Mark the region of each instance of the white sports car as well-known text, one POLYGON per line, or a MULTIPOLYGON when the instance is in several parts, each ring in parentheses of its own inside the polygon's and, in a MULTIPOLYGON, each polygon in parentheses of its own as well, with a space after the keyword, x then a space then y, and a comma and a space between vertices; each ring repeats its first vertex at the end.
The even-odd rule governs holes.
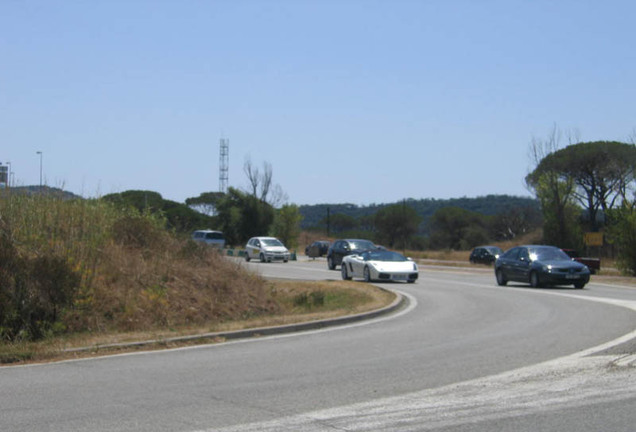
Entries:
POLYGON ((341 274, 343 280, 349 280, 355 277, 362 278, 367 282, 375 280, 382 281, 405 281, 409 283, 414 283, 418 277, 418 271, 417 264, 409 258, 404 257, 402 254, 396 252, 383 250, 370 250, 356 254, 345 256, 342 261, 341 274))

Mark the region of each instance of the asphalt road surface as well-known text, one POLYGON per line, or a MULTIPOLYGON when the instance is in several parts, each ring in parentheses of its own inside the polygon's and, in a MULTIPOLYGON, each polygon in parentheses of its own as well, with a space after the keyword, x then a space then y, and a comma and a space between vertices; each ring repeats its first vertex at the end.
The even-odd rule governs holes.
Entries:
MULTIPOLYGON (((423 269, 416 284, 393 283, 380 285, 398 291, 410 301, 407 307, 392 315, 349 325, 293 334, 239 340, 221 344, 39 365, 0 368, 0 431, 295 431, 633 431, 636 420, 636 289, 592 282, 581 291, 567 288, 533 289, 520 284, 498 287, 491 271, 423 269)), ((244 263, 247 268, 269 277, 312 279, 340 279, 340 272, 328 271, 323 260, 268 264, 244 263)))

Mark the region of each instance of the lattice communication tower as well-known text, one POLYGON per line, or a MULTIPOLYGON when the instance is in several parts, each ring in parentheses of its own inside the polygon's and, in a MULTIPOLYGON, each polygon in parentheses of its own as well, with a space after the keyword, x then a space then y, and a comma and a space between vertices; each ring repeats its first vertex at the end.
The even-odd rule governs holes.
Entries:
POLYGON ((223 193, 227 192, 228 185, 229 171, 229 139, 221 139, 220 142, 219 170, 219 191, 223 193))

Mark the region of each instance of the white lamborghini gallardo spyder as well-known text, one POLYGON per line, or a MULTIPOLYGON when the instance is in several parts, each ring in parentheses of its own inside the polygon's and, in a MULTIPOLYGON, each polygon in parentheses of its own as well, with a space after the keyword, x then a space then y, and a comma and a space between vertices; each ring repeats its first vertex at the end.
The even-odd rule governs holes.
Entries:
POLYGON ((353 278, 363 278, 366 282, 375 281, 405 281, 409 283, 414 283, 418 277, 418 271, 417 264, 412 260, 397 252, 382 250, 369 250, 360 253, 344 256, 341 267, 342 280, 349 280, 353 278))

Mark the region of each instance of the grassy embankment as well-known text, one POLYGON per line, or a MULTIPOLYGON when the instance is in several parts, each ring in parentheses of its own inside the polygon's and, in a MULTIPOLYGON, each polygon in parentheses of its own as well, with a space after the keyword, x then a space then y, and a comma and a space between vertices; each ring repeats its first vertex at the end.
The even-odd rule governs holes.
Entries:
POLYGON ((364 284, 339 281, 309 282, 269 281, 245 270, 241 263, 227 259, 212 250, 165 230, 163 219, 154 215, 119 209, 99 200, 64 200, 53 197, 10 195, 5 191, 0 197, 0 363, 8 363, 53 360, 87 354, 68 354, 65 349, 82 346, 98 347, 108 344, 148 339, 159 340, 179 336, 291 323, 367 311, 389 304, 393 299, 393 295, 364 284))

